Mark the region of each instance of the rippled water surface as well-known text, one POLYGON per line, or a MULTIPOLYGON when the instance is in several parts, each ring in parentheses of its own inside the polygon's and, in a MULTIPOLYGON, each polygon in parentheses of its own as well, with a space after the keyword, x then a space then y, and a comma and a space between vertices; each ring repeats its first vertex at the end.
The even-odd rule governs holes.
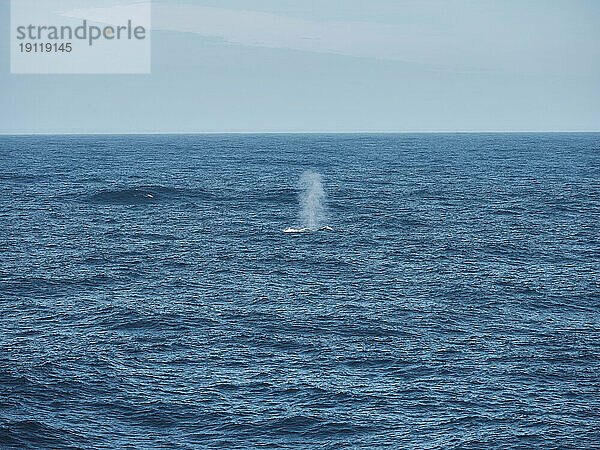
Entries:
POLYGON ((154 448, 353 447, 478 448, 499 447, 595 447, 600 445, 600 134, 458 135, 276 135, 0 137, 0 447, 154 448), (327 209, 322 225, 333 230, 284 234, 287 227, 300 227, 299 178, 306 169, 321 175, 327 209))

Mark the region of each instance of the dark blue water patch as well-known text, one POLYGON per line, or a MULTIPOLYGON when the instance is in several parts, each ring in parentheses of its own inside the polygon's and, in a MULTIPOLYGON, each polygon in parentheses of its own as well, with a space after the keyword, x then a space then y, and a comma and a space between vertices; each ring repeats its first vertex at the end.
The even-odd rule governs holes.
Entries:
POLYGON ((292 202, 296 201, 299 193, 298 189, 292 188, 275 188, 266 189, 262 189, 253 191, 248 191, 241 193, 241 197, 261 203, 269 203, 278 204, 292 202))
POLYGON ((89 196, 88 201, 92 203, 105 204, 132 205, 179 201, 192 199, 195 200, 213 200, 218 198, 216 195, 208 191, 200 189, 191 189, 177 188, 154 185, 150 185, 146 186, 142 186, 119 189, 113 189, 101 190, 89 196))
POLYGON ((44 175, 38 175, 18 173, 0 173, 0 181, 8 183, 28 183, 38 181, 44 177, 44 175))
POLYGON ((85 441, 85 437, 75 435, 66 429, 59 429, 47 426, 43 423, 33 420, 25 420, 4 424, 6 425, 0 426, 0 444, 12 447, 13 446, 19 448, 33 446, 38 448, 42 447, 53 448, 69 448, 82 445, 85 441))
POLYGON ((153 241, 159 241, 157 242, 166 241, 175 241, 181 239, 175 235, 171 234, 166 234, 151 232, 137 232, 132 235, 134 240, 153 241))

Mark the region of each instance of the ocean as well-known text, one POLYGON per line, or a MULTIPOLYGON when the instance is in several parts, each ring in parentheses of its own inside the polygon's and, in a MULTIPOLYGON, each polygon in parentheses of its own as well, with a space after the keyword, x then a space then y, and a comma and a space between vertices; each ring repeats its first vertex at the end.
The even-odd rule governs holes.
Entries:
POLYGON ((0 448, 594 448, 600 446, 600 134, 361 134, 0 136, 0 448))

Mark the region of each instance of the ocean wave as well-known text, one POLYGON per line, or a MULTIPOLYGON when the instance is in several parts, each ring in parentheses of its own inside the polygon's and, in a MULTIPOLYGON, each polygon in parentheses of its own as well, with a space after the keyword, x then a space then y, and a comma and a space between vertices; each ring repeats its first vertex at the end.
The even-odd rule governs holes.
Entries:
POLYGON ((155 203, 165 201, 170 201, 180 199, 202 199, 207 200, 216 198, 213 193, 205 190, 199 189, 176 188, 154 185, 144 185, 140 186, 121 189, 109 189, 101 190, 93 194, 88 198, 91 203, 110 204, 140 204, 155 203))
POLYGON ((30 183, 35 182, 48 177, 48 175, 44 174, 39 175, 4 172, 5 173, 0 173, 0 181, 4 181, 18 183, 30 183))
POLYGON ((35 420, 22 420, 13 422, 5 423, 0 429, 0 444, 9 446, 26 447, 30 445, 41 448, 60 447, 66 447, 72 444, 66 437, 73 435, 66 430, 55 428, 45 423, 35 420))

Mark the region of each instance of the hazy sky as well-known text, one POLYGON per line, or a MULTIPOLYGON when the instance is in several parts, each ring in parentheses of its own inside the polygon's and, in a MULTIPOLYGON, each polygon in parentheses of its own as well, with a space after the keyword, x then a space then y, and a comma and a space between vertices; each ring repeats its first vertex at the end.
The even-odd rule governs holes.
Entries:
MULTIPOLYGON (((521 131, 600 130, 600 0, 216 0, 174 1, 153 1, 152 75, 10 75, 9 40, 0 39, 0 132, 105 132, 416 131, 521 131)), ((8 0, 0 0, 0 33, 8 38, 10 13, 8 0)))

